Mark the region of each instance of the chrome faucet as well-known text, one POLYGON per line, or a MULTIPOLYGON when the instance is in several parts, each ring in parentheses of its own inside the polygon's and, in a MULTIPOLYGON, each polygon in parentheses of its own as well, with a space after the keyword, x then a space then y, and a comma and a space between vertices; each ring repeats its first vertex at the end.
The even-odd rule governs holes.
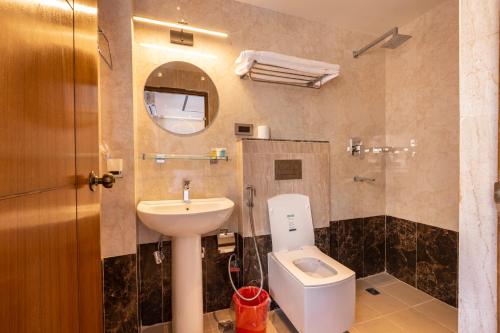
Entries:
POLYGON ((183 199, 184 203, 189 203, 190 201, 189 195, 190 185, 190 180, 185 179, 184 182, 183 195, 183 199))

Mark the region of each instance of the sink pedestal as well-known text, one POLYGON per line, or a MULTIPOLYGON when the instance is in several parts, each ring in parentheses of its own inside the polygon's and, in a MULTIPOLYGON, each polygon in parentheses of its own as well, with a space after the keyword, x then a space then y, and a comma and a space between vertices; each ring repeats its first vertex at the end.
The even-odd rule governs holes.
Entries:
POLYGON ((172 290, 173 302, 172 306, 173 314, 173 333, 203 333, 203 300, 202 277, 201 235, 194 236, 185 236, 173 237, 172 242, 172 290))
POLYGON ((173 329, 174 333, 203 333, 203 297, 202 274, 201 241, 201 235, 218 229, 230 218, 235 203, 226 198, 212 198, 208 199, 193 199, 188 202, 182 200, 140 201, 137 207, 138 218, 149 228, 172 238, 172 291, 173 329))

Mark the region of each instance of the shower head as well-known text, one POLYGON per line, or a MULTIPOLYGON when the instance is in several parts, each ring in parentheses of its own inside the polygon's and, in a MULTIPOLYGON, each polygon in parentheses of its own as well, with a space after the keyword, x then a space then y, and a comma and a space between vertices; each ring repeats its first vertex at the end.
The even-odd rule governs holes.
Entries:
POLYGON ((396 32, 392 37, 381 46, 383 48, 394 49, 398 47, 412 37, 413 36, 400 34, 396 32))
POLYGON ((399 34, 398 27, 395 27, 378 38, 366 46, 360 49, 353 52, 354 59, 358 57, 381 42, 386 41, 382 46, 384 48, 394 49, 398 47, 413 36, 407 35, 399 34), (389 38, 391 39, 386 39, 389 38))

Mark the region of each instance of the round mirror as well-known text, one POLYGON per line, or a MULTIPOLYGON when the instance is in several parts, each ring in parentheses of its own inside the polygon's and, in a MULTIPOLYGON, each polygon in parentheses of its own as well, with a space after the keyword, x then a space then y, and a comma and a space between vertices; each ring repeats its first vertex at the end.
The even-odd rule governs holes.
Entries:
POLYGON ((199 132, 208 127, 214 120, 218 110, 218 94, 214 83, 205 72, 196 66, 185 62, 169 62, 158 67, 149 75, 144 88, 144 99, 147 112, 154 122, 167 131, 177 134, 191 134, 199 132))

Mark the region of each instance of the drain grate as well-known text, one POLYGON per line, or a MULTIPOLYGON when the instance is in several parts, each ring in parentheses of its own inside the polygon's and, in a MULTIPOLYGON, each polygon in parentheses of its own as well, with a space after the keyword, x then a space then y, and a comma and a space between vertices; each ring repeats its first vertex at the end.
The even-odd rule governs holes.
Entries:
POLYGON ((373 288, 369 288, 365 289, 365 290, 372 295, 379 295, 380 293, 377 289, 373 288))

